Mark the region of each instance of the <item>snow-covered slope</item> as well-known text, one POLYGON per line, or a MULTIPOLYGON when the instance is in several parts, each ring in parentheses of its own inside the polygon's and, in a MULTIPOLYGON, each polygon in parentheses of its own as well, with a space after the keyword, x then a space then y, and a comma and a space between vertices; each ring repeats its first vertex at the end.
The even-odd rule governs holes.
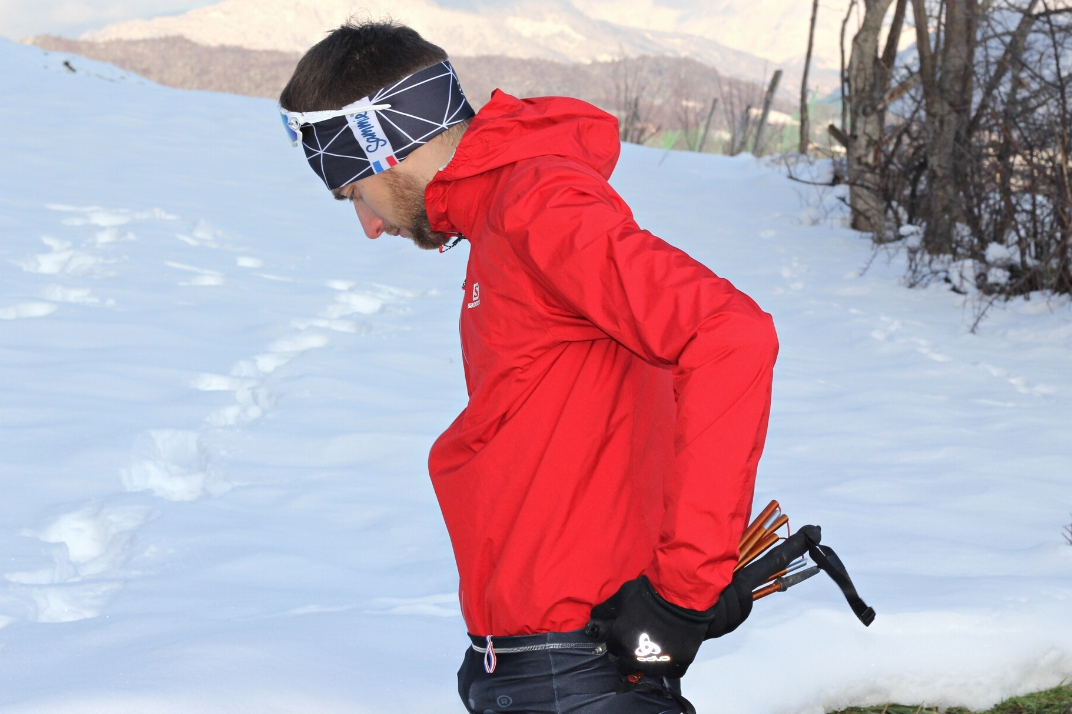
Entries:
POLYGON ((574 61, 615 58, 622 48, 631 53, 678 53, 713 62, 737 54, 697 36, 678 33, 644 32, 587 17, 565 0, 521 1, 487 6, 476 11, 442 6, 431 0, 226 0, 215 5, 192 10, 182 15, 112 25, 88 36, 92 39, 135 39, 180 34, 194 41, 211 45, 231 44, 256 49, 303 51, 351 16, 377 18, 392 17, 411 25, 434 42, 441 43, 453 54, 466 55, 492 54, 574 61))
MULTIPOLYGON (((466 248, 439 254, 418 252, 402 239, 364 240, 350 209, 331 199, 283 135, 272 101, 165 89, 107 67, 3 41, 0 237, 0 711, 26 713, 460 712, 453 677, 467 641, 455 598, 456 572, 425 467, 427 448, 466 402, 456 333, 466 248)), ((625 147, 614 181, 642 223, 726 275, 774 315, 781 341, 768 449, 760 468, 757 502, 779 497, 795 523, 818 522, 879 617, 870 629, 859 626, 832 584, 818 578, 760 603, 740 631, 704 646, 684 688, 702 712, 818 712, 825 706, 891 700, 984 706, 1002 696, 1053 684, 1072 673, 1072 550, 1059 535, 1069 518, 1072 463, 1072 313, 1066 300, 1018 302, 994 312, 972 336, 959 297, 943 289, 905 290, 898 260, 869 263, 868 243, 828 218, 832 205, 747 156, 730 159, 625 147)))
MULTIPOLYGON (((711 36, 682 31, 678 28, 631 27, 614 21, 613 14, 604 10, 599 18, 589 17, 566 0, 513 0, 509 2, 456 6, 429 0, 224 0, 216 5, 195 9, 181 15, 118 23, 86 35, 87 40, 138 39, 179 35, 202 44, 303 52, 352 15, 361 18, 392 17, 408 24, 455 55, 498 55, 577 62, 611 59, 625 54, 668 54, 696 58, 734 76, 763 80, 765 60, 745 41, 727 45, 711 36)), ((785 56, 803 55, 807 36, 793 40, 799 48, 785 56)))

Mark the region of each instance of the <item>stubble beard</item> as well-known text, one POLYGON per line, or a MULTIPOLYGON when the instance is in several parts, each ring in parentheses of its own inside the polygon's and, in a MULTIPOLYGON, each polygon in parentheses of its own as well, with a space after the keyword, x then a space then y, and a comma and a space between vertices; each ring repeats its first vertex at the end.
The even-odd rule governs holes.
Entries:
POLYGON ((384 176, 396 201, 400 214, 408 219, 407 223, 404 227, 410 238, 418 248, 425 250, 438 250, 450 240, 445 234, 432 230, 428 216, 424 198, 424 186, 413 176, 388 170, 384 176))

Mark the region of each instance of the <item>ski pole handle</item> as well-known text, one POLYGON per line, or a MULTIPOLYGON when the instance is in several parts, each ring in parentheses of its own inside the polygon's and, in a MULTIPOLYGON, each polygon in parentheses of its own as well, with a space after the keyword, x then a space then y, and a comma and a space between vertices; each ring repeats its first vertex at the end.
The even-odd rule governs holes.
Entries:
POLYGON ((818 526, 806 525, 781 543, 773 547, 760 557, 740 568, 738 574, 752 590, 764 585, 769 579, 782 571, 787 570, 790 564, 808 552, 810 543, 818 543, 821 539, 821 531, 818 526))

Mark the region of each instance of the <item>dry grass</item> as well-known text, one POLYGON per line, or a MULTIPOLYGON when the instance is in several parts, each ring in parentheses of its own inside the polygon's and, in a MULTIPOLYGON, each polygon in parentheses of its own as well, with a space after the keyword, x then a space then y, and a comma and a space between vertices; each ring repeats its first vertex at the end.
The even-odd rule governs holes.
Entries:
POLYGON ((881 706, 859 708, 855 707, 839 711, 833 714, 923 714, 931 712, 943 712, 947 714, 1072 714, 1072 684, 1064 684, 1052 689, 1006 700, 984 713, 977 713, 961 708, 940 709, 921 705, 911 706, 892 704, 881 706))

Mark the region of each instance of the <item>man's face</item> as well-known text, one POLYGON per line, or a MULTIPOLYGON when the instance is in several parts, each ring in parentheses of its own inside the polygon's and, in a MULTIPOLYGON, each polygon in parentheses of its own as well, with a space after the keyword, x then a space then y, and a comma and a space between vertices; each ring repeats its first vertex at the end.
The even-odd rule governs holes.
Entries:
POLYGON ((398 235, 411 239, 420 249, 435 250, 446 244, 449 239, 444 234, 433 231, 430 225, 424 201, 424 184, 419 178, 401 170, 401 165, 392 169, 360 180, 335 191, 335 196, 341 200, 350 200, 365 233, 371 239, 378 238, 381 234, 398 235))

